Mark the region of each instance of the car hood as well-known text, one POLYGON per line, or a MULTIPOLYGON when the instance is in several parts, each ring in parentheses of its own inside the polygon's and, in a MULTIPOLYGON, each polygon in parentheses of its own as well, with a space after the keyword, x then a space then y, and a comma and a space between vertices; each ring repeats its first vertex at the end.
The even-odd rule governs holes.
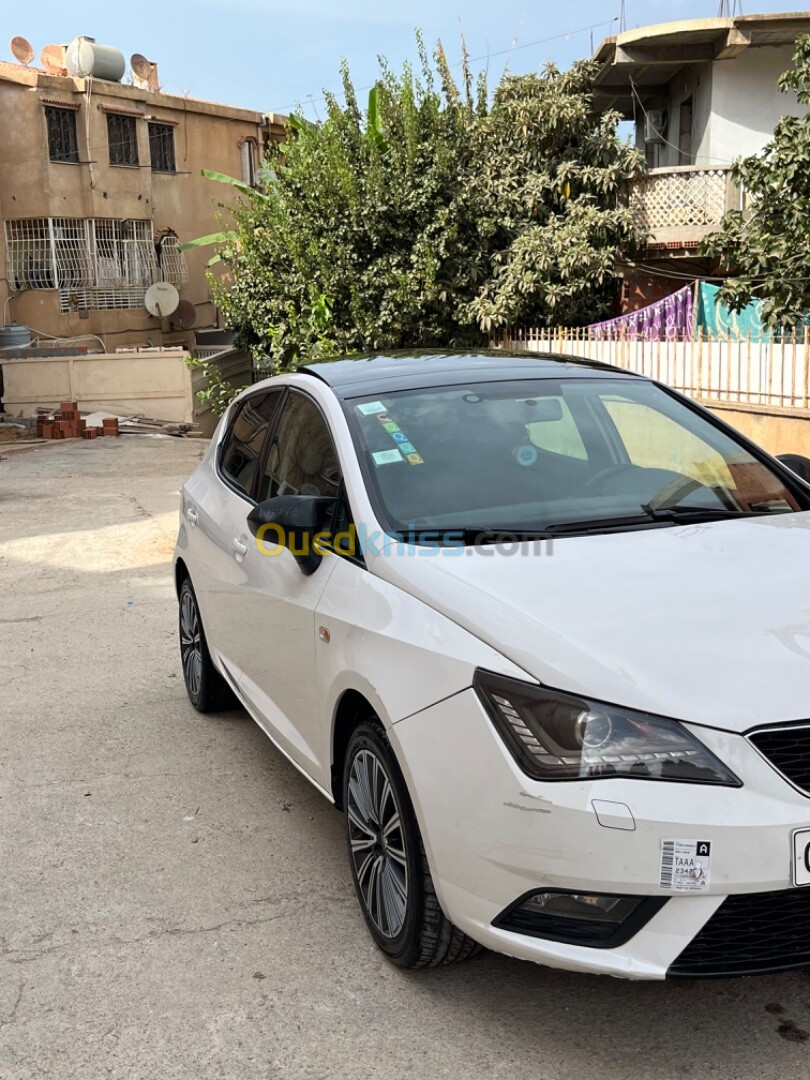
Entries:
POLYGON ((372 572, 407 591, 468 630, 544 684, 602 700, 723 729, 743 731, 757 724, 810 718, 810 513, 555 539, 550 553, 546 542, 526 543, 518 554, 494 549, 399 549, 373 559, 372 572))

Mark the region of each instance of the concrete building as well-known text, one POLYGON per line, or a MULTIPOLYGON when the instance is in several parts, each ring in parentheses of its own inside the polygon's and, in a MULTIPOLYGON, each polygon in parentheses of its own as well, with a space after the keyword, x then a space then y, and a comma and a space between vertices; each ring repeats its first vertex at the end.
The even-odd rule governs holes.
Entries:
POLYGON ((605 39, 597 50, 596 105, 601 110, 615 109, 635 125, 635 141, 645 155, 649 172, 632 191, 631 203, 640 233, 647 239, 643 262, 656 273, 628 270, 624 308, 629 311, 675 290, 684 281, 663 276, 668 272, 697 277, 717 272, 714 265, 695 256, 702 237, 715 229, 727 208, 744 208, 745 195, 731 183, 730 168, 734 159, 759 153, 770 139, 781 115, 806 113, 793 95, 779 92, 778 76, 790 66, 796 37, 810 32, 810 12, 802 12, 688 20, 639 28, 605 39))
MULTIPOLYGON (((194 334, 219 325, 205 273, 210 250, 181 251, 182 242, 219 230, 217 202, 227 204, 237 197, 235 190, 202 178, 203 168, 256 182, 264 142, 283 138, 284 118, 160 91, 155 66, 136 54, 130 84, 125 84, 122 54, 79 38, 68 51, 51 45, 42 53, 47 69, 0 61, 0 247, 2 324, 24 324, 43 334, 66 339, 95 334, 110 353, 123 346, 193 345, 194 334), (184 304, 168 318, 152 317, 143 305, 147 287, 160 280, 174 284, 184 304)), ((30 51, 14 49, 25 60, 30 51)))

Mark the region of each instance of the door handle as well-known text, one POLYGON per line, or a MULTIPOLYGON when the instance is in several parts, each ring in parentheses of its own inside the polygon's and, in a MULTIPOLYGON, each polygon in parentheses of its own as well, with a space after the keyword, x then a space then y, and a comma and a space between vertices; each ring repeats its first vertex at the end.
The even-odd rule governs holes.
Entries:
POLYGON ((187 518, 192 525, 196 525, 198 520, 198 516, 196 511, 190 506, 188 506, 185 513, 187 518))
POLYGON ((238 538, 234 538, 232 542, 232 548, 236 557, 241 560, 247 553, 248 549, 247 545, 242 542, 238 538))

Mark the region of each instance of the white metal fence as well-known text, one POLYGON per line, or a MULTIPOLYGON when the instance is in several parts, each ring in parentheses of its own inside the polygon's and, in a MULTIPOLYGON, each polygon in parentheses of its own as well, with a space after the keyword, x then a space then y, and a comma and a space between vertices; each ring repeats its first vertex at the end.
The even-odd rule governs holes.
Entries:
POLYGON ((701 401, 785 409, 802 410, 810 417, 810 331, 809 327, 801 330, 798 335, 781 341, 727 340, 708 339, 699 333, 694 341, 675 340, 657 341, 629 337, 611 341, 590 339, 587 329, 542 329, 512 330, 500 336, 495 343, 498 347, 542 353, 548 352, 595 360, 653 378, 701 401))

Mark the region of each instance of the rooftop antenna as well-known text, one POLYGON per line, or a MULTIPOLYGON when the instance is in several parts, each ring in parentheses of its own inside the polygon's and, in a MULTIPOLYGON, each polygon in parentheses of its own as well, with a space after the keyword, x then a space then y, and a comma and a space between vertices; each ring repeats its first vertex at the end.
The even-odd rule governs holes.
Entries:
POLYGON ((621 0, 619 18, 619 32, 623 34, 626 30, 626 0, 621 0))
POLYGON ((21 64, 26 66, 30 64, 35 55, 34 50, 29 41, 23 37, 19 36, 14 36, 10 42, 10 50, 17 61, 21 64))

